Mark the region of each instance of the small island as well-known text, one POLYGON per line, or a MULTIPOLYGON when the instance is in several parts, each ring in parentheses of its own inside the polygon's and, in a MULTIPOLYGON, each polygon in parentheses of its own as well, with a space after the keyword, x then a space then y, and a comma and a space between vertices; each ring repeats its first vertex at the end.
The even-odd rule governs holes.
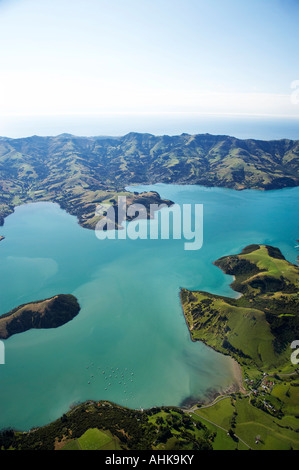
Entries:
POLYGON ((0 236, 0 241, 4 240, 5 238, 6 237, 0 236))
POLYGON ((0 316, 0 339, 7 339, 12 335, 24 332, 31 329, 41 329, 56 328, 63 325, 73 319, 80 312, 80 306, 76 298, 71 295, 60 294, 44 300, 36 301, 18 306, 9 312, 0 316))

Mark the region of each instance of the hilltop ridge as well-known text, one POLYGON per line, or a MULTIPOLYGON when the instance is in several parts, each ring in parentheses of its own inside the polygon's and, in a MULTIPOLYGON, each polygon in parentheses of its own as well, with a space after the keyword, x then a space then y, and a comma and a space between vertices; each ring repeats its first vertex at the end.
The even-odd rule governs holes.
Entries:
MULTIPOLYGON (((56 202, 71 214, 77 216, 80 224, 88 228, 94 228, 96 224, 95 211, 97 204, 104 202, 116 206, 117 195, 124 193, 131 198, 130 202, 139 202, 140 195, 125 192, 126 185, 163 183, 180 184, 192 184, 232 188, 237 190, 248 189, 268 190, 299 186, 299 140, 286 139, 271 141, 264 141, 251 139, 243 140, 232 137, 207 134, 167 136, 158 136, 132 132, 120 137, 82 137, 68 134, 46 137, 35 136, 16 139, 1 137, 0 145, 0 226, 6 216, 13 212, 15 206, 23 203, 39 201, 49 201, 56 202)), ((172 201, 161 201, 156 193, 155 202, 171 205, 172 201)), ((148 198, 148 206, 154 194, 142 195, 143 201, 148 198)))

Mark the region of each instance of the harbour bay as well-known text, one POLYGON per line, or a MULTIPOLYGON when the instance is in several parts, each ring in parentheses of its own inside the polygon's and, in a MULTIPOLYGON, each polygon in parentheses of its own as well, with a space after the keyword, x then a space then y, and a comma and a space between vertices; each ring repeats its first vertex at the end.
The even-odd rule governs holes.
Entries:
POLYGON ((224 390, 235 381, 232 361, 200 343, 192 343, 184 318, 179 297, 180 287, 204 290, 223 295, 236 296, 229 286, 232 280, 213 265, 213 261, 221 256, 236 252, 251 243, 265 243, 278 246, 289 261, 296 262, 297 253, 295 247, 298 236, 298 225, 296 217, 299 191, 295 188, 267 192, 248 190, 239 192, 228 189, 170 185, 135 186, 128 189, 140 192, 151 189, 179 204, 198 203, 204 205, 204 242, 201 250, 190 252, 184 251, 184 240, 98 240, 93 231, 81 228, 75 219, 53 203, 37 203, 17 207, 14 214, 7 218, 1 232, 5 239, 0 244, 1 274, 1 315, 19 304, 61 293, 70 293, 76 296, 81 306, 81 313, 69 323, 55 330, 32 330, 6 340, 6 364, 0 367, 0 427, 13 427, 24 430, 45 424, 62 415, 71 404, 90 399, 105 399, 134 408, 168 405, 180 405, 188 399, 203 400, 216 390, 224 390))

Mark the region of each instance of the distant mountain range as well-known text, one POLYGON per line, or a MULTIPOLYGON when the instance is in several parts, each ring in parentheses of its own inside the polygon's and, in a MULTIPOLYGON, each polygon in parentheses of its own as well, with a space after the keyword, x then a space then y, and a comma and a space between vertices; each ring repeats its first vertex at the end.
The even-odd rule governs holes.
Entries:
MULTIPOLYGON (((149 134, 130 133, 121 137, 82 137, 66 134, 53 137, 45 137, 35 136, 16 139, 0 137, 0 224, 4 224, 4 217, 11 213, 15 206, 25 202, 42 201, 51 201, 56 202, 70 213, 77 216, 81 225, 93 229, 96 223, 95 211, 96 205, 104 201, 116 206, 117 194, 123 193, 126 185, 163 183, 192 184, 232 188, 237 190, 246 189, 256 189, 267 190, 299 186, 299 141, 285 139, 273 141, 265 141, 249 139, 243 140, 228 136, 204 134, 202 135, 156 136, 149 134)), ((129 193, 124 193, 131 197, 130 202, 139 202, 140 195, 129 193)), ((155 202, 159 202, 159 195, 150 192, 148 203, 154 196, 155 202)), ((147 195, 143 195, 143 204, 147 195)))

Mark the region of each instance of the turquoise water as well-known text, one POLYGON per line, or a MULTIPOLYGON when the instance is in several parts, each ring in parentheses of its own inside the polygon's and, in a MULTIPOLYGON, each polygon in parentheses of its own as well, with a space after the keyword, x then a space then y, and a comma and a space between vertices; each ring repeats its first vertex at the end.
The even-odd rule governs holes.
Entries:
POLYGON ((200 343, 192 343, 183 315, 179 298, 179 287, 204 290, 224 295, 236 296, 229 286, 232 279, 211 263, 221 256, 238 252, 249 243, 266 243, 279 247, 288 260, 296 262, 296 240, 299 236, 298 215, 299 188, 268 192, 246 191, 188 186, 170 186, 161 184, 152 186, 134 186, 135 191, 154 189, 162 196, 180 204, 201 203, 204 208, 204 246, 198 251, 184 251, 184 240, 98 240, 94 232, 80 227, 75 219, 53 203, 37 203, 18 207, 1 228, 0 234, 6 237, 0 244, 0 315, 18 305, 62 293, 70 293, 78 297, 82 311, 73 321, 55 330, 32 330, 12 337, 5 341, 6 365, 0 365, 0 427, 13 427, 24 430, 47 423, 62 415, 72 404, 90 399, 105 399, 134 408, 145 408, 157 405, 178 405, 190 398, 205 398, 212 390, 225 388, 233 382, 232 361, 200 343))

